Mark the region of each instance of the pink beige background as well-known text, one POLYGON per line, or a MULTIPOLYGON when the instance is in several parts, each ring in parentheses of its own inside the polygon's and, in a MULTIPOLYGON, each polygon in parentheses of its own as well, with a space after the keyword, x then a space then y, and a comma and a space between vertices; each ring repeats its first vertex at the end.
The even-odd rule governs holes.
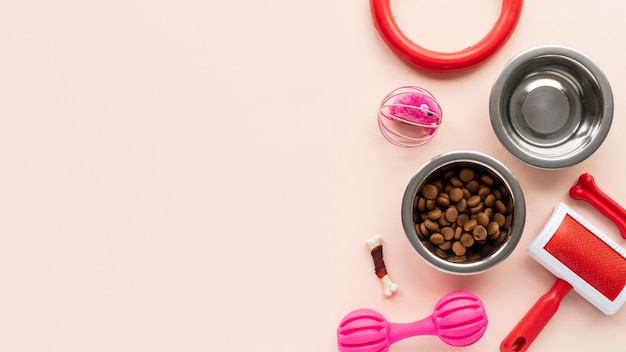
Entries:
MULTIPOLYGON (((494 351, 535 300, 549 289, 556 279, 524 252, 560 200, 565 202, 624 247, 616 227, 587 204, 569 199, 566 192, 582 172, 591 172, 602 189, 620 203, 626 205, 624 116, 626 3, 619 1, 526 1, 520 22, 509 42, 487 62, 474 70, 452 75, 427 74, 405 65, 382 43, 371 22, 368 1, 222 1, 168 0, 55 1, 2 1, 0 12, 0 352, 121 351, 336 351, 335 327, 347 312, 363 306, 381 311, 390 321, 407 322, 429 316, 436 301, 449 290, 468 289, 484 300, 491 322, 483 339, 463 351, 494 351), (424 263, 408 244, 400 223, 400 201, 409 178, 424 162, 443 152, 464 149, 485 152, 503 162, 517 177, 526 196, 528 212, 523 239, 508 260, 485 274, 460 278, 436 271, 424 263), (521 164, 500 145, 489 125, 488 102, 491 84, 504 64, 518 52, 540 44, 564 44, 586 53, 607 73, 615 98, 615 119, 605 143, 588 160, 567 169, 544 171, 521 164), (401 85, 419 85, 431 91, 445 110, 440 133, 427 146, 400 150, 383 139, 376 126, 377 105, 388 92, 401 85), (386 267, 401 289, 390 299, 384 298, 364 241, 376 233, 384 235, 386 267)), ((481 39, 499 16, 501 1, 393 1, 392 8, 403 31, 422 46, 441 51, 459 50, 481 39)), ((532 346, 531 351, 624 351, 625 311, 607 317, 575 293, 567 295, 559 311, 532 346)), ((459 351, 431 336, 397 342, 392 351, 459 351)))

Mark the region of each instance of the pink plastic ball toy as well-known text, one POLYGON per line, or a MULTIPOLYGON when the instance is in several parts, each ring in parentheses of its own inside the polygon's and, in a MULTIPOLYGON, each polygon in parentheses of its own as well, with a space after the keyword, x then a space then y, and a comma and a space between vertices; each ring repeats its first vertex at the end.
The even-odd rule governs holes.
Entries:
POLYGON ((379 313, 370 309, 358 309, 348 314, 341 322, 337 330, 338 346, 340 352, 386 352, 393 343, 409 337, 423 335, 436 335, 447 344, 458 347, 468 346, 479 340, 485 333, 488 321, 482 301, 474 295, 465 291, 455 291, 447 294, 439 300, 435 307, 432 315, 416 322, 399 324, 389 322, 379 313))
POLYGON ((427 90, 414 86, 405 86, 396 89, 388 94, 383 100, 380 107, 378 117, 378 125, 381 132, 386 139, 395 145, 403 147, 413 147, 421 145, 431 140, 434 136, 441 124, 442 118, 442 110, 435 98, 427 90))

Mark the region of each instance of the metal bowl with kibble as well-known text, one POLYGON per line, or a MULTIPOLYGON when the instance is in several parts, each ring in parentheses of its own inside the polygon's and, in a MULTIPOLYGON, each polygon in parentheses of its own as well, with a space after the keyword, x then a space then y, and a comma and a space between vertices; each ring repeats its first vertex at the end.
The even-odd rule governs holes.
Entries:
POLYGON ((402 201, 401 214, 404 231, 410 243, 416 251, 428 264, 442 271, 454 274, 477 274, 490 269, 508 257, 518 244, 524 228, 526 212, 524 196, 516 177, 500 162, 487 154, 471 151, 456 151, 439 155, 423 165, 409 181, 402 201))

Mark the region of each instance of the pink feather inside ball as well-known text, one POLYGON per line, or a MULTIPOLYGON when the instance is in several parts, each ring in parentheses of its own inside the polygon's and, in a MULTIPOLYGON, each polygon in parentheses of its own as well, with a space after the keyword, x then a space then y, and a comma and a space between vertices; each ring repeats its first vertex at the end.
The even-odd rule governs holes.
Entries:
POLYGON ((422 94, 409 92, 401 94, 395 97, 392 104, 389 107, 389 113, 398 120, 406 120, 420 125, 424 127, 428 135, 431 135, 435 133, 435 128, 429 128, 426 126, 437 126, 441 115, 441 111, 438 105, 429 97, 422 94))

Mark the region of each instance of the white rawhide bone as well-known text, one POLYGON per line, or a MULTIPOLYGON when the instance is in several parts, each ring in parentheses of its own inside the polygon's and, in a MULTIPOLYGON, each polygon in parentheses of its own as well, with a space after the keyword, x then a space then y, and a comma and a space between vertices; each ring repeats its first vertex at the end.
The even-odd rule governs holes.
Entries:
POLYGON ((383 292, 386 297, 390 297, 392 294, 398 290, 398 285, 393 282, 390 278, 387 272, 383 258, 382 245, 382 235, 376 234, 375 236, 367 240, 366 243, 369 249, 372 256, 375 268, 375 272, 377 276, 381 281, 383 285, 383 292))

